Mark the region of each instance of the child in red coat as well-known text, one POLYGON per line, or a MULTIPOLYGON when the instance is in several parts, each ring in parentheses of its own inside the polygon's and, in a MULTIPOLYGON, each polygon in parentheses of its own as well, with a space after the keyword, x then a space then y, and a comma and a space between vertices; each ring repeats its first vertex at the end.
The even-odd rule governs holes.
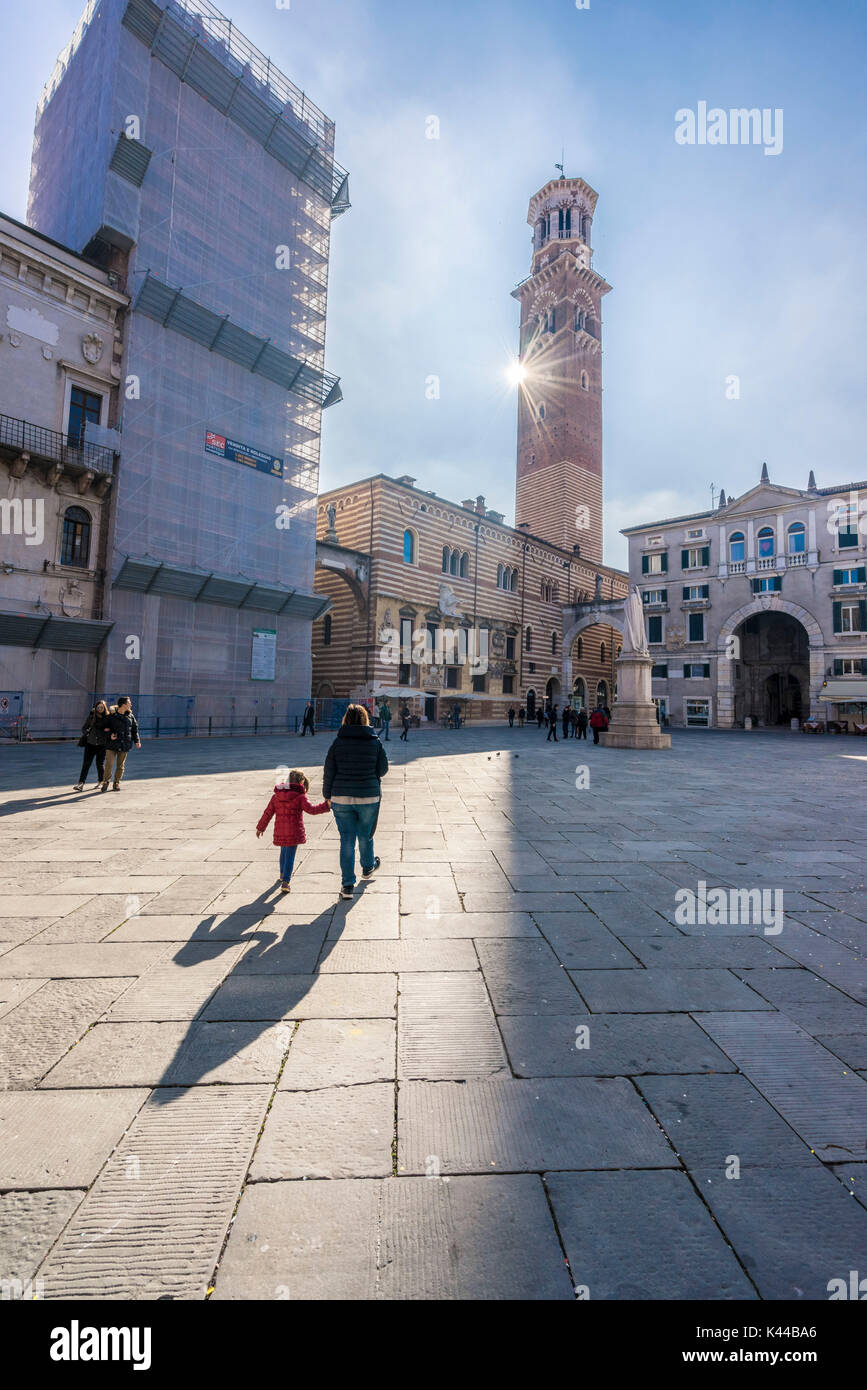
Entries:
MULTIPOLYGON (((280 867, 281 891, 287 894, 290 890, 290 880, 294 864, 297 846, 306 842, 303 814, 320 814, 330 810, 330 801, 325 800, 315 806, 306 799, 310 781, 299 769, 288 772, 288 780, 278 780, 270 801, 256 827, 257 837, 261 837, 273 815, 275 819, 273 843, 280 847, 280 867)), ((278 769, 278 775, 286 769, 278 769)))

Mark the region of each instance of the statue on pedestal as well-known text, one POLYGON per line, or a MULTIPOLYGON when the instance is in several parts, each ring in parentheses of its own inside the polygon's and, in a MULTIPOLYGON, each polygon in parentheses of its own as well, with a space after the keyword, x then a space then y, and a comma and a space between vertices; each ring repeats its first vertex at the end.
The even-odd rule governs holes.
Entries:
POLYGON ((650 656, 645 627, 643 605, 638 589, 633 586, 624 604, 624 633, 623 656, 632 653, 644 656, 650 656))

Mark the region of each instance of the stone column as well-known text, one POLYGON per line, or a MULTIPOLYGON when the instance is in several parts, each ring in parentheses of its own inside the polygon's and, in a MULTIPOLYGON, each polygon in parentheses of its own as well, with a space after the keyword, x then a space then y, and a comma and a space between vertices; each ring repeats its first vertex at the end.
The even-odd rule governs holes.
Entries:
POLYGON ((664 749, 670 747, 670 735, 662 731, 656 719, 656 710, 651 697, 651 673, 654 657, 634 652, 623 652, 616 662, 617 670, 618 696, 609 729, 600 736, 606 747, 634 749, 664 749))
POLYGON ((719 525, 719 549, 718 578, 726 578, 728 575, 728 552, 726 542, 726 527, 723 525, 719 525))
POLYGON ((814 509, 811 509, 808 514, 808 565, 813 566, 818 564, 818 557, 816 531, 816 514, 814 509))
POLYGON ((755 529, 753 520, 749 519, 747 526, 746 573, 754 573, 756 568, 755 559, 755 529))

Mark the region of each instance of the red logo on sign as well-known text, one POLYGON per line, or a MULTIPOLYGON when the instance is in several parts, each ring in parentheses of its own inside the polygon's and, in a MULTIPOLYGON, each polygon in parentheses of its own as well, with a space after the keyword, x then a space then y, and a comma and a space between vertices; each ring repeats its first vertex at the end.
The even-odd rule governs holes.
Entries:
POLYGON ((224 450, 226 445, 226 438, 215 433, 208 431, 206 434, 206 445, 212 447, 217 447, 224 450))

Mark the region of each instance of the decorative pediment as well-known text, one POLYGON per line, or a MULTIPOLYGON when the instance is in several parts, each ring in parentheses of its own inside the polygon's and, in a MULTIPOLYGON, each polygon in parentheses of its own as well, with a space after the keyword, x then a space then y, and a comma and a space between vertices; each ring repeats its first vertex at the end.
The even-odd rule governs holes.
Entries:
MULTIPOLYGON (((758 513, 775 512, 795 502, 802 502, 808 500, 808 494, 800 490, 769 483, 760 483, 739 497, 731 501, 714 515, 727 522, 739 516, 747 517, 758 513)), ((713 513, 708 520, 714 520, 713 513)))

